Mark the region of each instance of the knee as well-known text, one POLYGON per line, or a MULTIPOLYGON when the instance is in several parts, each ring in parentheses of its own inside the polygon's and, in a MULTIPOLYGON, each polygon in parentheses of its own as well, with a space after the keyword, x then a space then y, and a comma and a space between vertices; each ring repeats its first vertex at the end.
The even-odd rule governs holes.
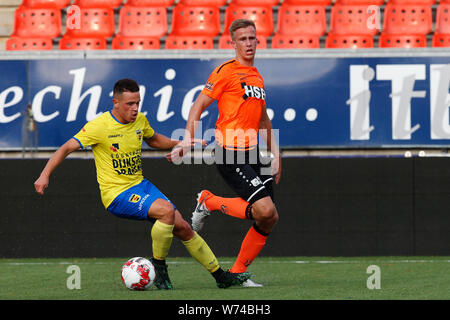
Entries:
POLYGON ((162 205, 161 206, 159 209, 160 218, 161 222, 165 222, 167 224, 174 224, 175 216, 175 210, 172 204, 168 202, 167 202, 162 205))
POLYGON ((275 205, 272 203, 266 205, 260 206, 255 210, 254 219, 257 221, 262 222, 266 224, 275 225, 278 221, 278 214, 275 205))

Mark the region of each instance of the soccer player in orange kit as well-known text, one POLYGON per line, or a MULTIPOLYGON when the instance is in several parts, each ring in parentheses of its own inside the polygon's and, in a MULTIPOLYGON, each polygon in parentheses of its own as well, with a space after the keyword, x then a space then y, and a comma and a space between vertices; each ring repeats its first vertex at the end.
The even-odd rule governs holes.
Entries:
MULTIPOLYGON (((235 198, 225 198, 217 196, 205 189, 199 193, 195 210, 192 217, 192 230, 199 231, 203 226, 206 218, 214 211, 220 211, 225 214, 242 219, 253 219, 254 223, 243 240, 239 254, 230 272, 243 273, 258 255, 264 246, 267 238, 278 220, 278 213, 274 203, 272 180, 278 183, 281 176, 281 156, 273 135, 271 122, 267 114, 265 100, 266 96, 263 79, 254 65, 254 60, 257 42, 255 25, 253 21, 239 18, 233 22, 229 28, 236 54, 235 58, 220 65, 211 74, 204 88, 195 101, 189 113, 184 141, 179 147, 172 150, 171 155, 174 160, 190 147, 201 113, 216 99, 220 115, 216 123, 215 135, 217 145, 216 152, 216 165, 221 175, 228 184, 239 196, 235 198), (259 155, 258 135, 261 131, 266 133, 264 137, 268 148, 273 153, 272 169, 265 173, 259 155)), ((263 286, 248 279, 242 286, 253 287, 263 286)))

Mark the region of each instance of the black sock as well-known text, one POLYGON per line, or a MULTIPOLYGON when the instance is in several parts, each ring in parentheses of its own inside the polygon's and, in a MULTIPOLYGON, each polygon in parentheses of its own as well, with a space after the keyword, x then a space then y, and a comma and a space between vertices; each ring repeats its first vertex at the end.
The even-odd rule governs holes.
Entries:
POLYGON ((222 269, 219 267, 220 268, 210 274, 215 278, 216 281, 220 279, 221 275, 224 273, 223 269, 222 269))
POLYGON ((164 260, 160 260, 153 257, 151 260, 152 263, 158 265, 162 265, 162 266, 166 265, 166 261, 164 260))

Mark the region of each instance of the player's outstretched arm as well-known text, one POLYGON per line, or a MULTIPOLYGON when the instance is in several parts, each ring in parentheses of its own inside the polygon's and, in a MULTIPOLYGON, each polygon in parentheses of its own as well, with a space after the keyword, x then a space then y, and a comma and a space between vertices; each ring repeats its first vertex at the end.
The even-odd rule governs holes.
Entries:
POLYGON ((144 139, 147 145, 148 145, 153 148, 166 150, 171 149, 177 145, 181 141, 171 139, 161 134, 155 132, 153 136, 152 137, 148 139, 144 139))
POLYGON ((260 129, 264 129, 261 132, 264 140, 266 141, 268 149, 274 156, 272 163, 272 172, 275 176, 275 181, 277 185, 281 178, 281 155, 277 144, 276 143, 272 129, 272 124, 270 119, 267 114, 266 108, 264 105, 260 123, 260 129))
POLYGON ((44 194, 44 190, 48 187, 49 181, 50 176, 52 173, 67 156, 72 152, 80 148, 80 144, 74 139, 70 139, 57 150, 49 160, 44 168, 41 173, 39 178, 35 181, 34 185, 35 189, 38 194, 42 195, 44 194))
POLYGON ((186 126, 186 131, 185 135, 184 140, 190 141, 194 136, 199 121, 202 113, 214 100, 214 99, 202 93, 200 93, 194 103, 190 110, 186 126))
POLYGON ((185 131, 184 139, 173 148, 171 152, 166 156, 168 160, 172 162, 177 160, 181 158, 191 147, 194 143, 200 143, 203 145, 207 144, 204 140, 200 141, 193 138, 197 127, 202 113, 214 100, 214 99, 202 93, 200 93, 191 108, 189 113, 185 131))

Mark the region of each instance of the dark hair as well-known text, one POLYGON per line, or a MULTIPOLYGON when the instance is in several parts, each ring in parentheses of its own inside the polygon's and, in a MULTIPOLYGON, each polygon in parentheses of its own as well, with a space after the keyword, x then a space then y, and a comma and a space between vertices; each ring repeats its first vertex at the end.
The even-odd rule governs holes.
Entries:
POLYGON ((233 21, 229 28, 229 31, 232 39, 234 40, 234 32, 239 29, 241 28, 245 28, 251 26, 255 28, 256 31, 256 27, 254 21, 246 19, 237 19, 233 21))
POLYGON ((139 92, 139 86, 135 80, 131 79, 121 79, 115 83, 113 91, 113 95, 120 94, 124 92, 139 92))

